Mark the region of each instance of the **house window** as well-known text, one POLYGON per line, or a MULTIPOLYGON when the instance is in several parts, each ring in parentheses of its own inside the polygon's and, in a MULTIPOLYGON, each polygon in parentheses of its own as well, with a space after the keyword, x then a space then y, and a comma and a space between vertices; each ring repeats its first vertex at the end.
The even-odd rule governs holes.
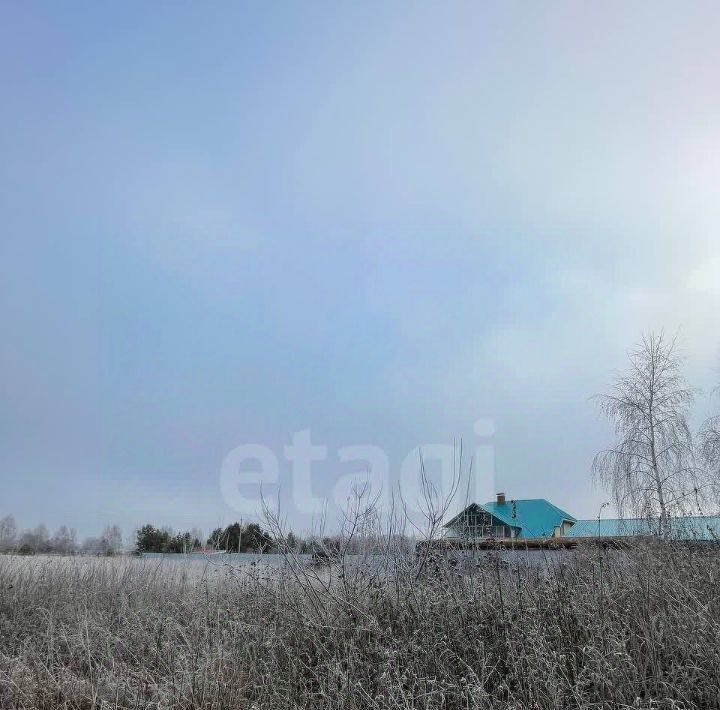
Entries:
POLYGON ((513 536, 512 530, 509 526, 496 524, 491 515, 484 511, 474 511, 467 514, 459 521, 455 527, 456 534, 460 537, 469 539, 484 538, 509 538, 513 536))

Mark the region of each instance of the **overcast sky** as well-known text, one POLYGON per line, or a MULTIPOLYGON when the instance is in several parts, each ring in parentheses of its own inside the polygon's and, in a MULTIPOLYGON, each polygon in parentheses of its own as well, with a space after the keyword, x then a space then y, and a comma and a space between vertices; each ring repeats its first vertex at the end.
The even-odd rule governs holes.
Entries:
MULTIPOLYGON (((240 517, 222 495, 220 471, 226 455, 239 445, 257 443, 277 453, 283 510, 293 527, 307 527, 308 517, 292 502, 292 473, 282 454, 296 432, 310 430, 312 442, 328 448, 328 459, 312 468, 312 495, 330 496, 347 467, 337 461, 340 446, 372 444, 387 452, 392 484, 408 451, 461 438, 470 454, 479 443, 494 448, 494 472, 488 485, 516 498, 545 497, 578 517, 594 517, 607 494, 593 488, 588 474, 593 455, 612 438, 589 396, 605 388, 643 329, 679 330, 691 382, 708 391, 716 381, 720 339, 720 4, 653 2, 221 3, 0 2, 0 515, 14 513, 20 526, 69 523, 88 535, 115 521, 127 531, 142 522, 207 528, 240 517), (472 427, 479 420, 493 420, 495 435, 478 437, 472 427)), ((697 418, 712 405, 701 395, 697 418)))

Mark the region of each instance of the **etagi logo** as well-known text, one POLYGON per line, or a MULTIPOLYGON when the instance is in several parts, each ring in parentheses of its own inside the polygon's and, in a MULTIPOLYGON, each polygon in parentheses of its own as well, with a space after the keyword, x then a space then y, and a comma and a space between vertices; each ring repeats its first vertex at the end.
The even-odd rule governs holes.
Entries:
MULTIPOLYGON (((421 512, 418 502, 422 492, 424 471, 441 497, 456 489, 459 496, 477 501, 489 500, 493 496, 495 487, 495 453, 492 441, 496 431, 494 419, 484 418, 476 421, 473 428, 476 439, 469 461, 460 462, 460 448, 456 445, 432 443, 420 445, 408 452, 393 476, 389 456, 380 446, 365 444, 340 447, 334 452, 333 461, 356 469, 336 479, 328 495, 318 495, 318 484, 313 485, 313 464, 330 460, 329 447, 313 443, 309 428, 292 434, 291 444, 283 447, 282 459, 289 464, 289 487, 284 480, 282 486, 285 493, 289 492, 289 503, 297 512, 307 515, 321 515, 332 503, 341 508, 359 485, 376 500, 380 509, 387 509, 392 489, 397 485, 405 503, 411 512, 421 512), (461 471, 463 463, 467 471, 461 471)), ((263 503, 270 504, 280 485, 280 456, 269 447, 259 444, 243 444, 230 451, 223 460, 220 473, 220 483, 223 499, 230 508, 243 515, 255 515, 263 503)))

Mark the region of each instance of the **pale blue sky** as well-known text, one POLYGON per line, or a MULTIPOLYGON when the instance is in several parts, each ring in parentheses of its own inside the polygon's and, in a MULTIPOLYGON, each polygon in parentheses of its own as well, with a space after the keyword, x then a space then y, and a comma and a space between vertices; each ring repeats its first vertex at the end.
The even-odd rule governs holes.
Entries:
MULTIPOLYGON (((241 443, 260 443, 280 453, 295 431, 310 429, 314 440, 331 448, 368 442, 386 449, 393 469, 413 446, 462 438, 474 448, 473 421, 495 418, 496 483, 512 497, 546 497, 580 517, 593 517, 606 496, 589 484, 589 463, 611 434, 588 400, 623 362, 625 350, 645 328, 681 329, 691 380, 709 389, 720 346, 720 6, 713 2, 159 3, 1 2, 0 8, 0 392, 0 515, 13 512, 21 525, 74 523, 86 535, 108 522, 211 526, 237 517, 220 496, 219 470, 226 453, 241 443)), ((342 468, 332 461, 316 468, 316 494, 330 491, 342 468)), ((297 528, 308 523, 288 502, 286 513, 297 528)), ((289 471, 281 467, 281 487, 287 491, 289 471)))

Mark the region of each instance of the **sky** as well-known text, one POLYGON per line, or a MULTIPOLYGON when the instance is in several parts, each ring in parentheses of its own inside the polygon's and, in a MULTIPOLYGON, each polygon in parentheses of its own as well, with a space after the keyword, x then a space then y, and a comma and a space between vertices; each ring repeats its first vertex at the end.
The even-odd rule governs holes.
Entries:
POLYGON ((258 518, 261 496, 278 504, 289 527, 310 530, 315 505, 325 506, 331 528, 351 477, 371 469, 346 447, 364 447, 388 463, 382 491, 413 483, 422 450, 433 476, 432 454, 462 440, 466 468, 473 457, 479 494, 503 489, 510 498, 545 497, 577 517, 593 518, 608 495, 589 480, 593 456, 613 440, 591 397, 607 389, 630 347, 649 328, 678 334, 690 383, 701 389, 694 416, 699 420, 716 406, 708 395, 720 378, 720 9, 716 2, 288 2, 22 3, 1 1, 0 15, 0 515, 14 513, 20 527, 74 525, 83 536, 116 522, 127 532, 147 522, 184 529, 258 518), (285 454, 301 440, 323 448, 324 460, 297 467, 285 454), (267 461, 243 458, 247 445, 269 454, 267 461))

